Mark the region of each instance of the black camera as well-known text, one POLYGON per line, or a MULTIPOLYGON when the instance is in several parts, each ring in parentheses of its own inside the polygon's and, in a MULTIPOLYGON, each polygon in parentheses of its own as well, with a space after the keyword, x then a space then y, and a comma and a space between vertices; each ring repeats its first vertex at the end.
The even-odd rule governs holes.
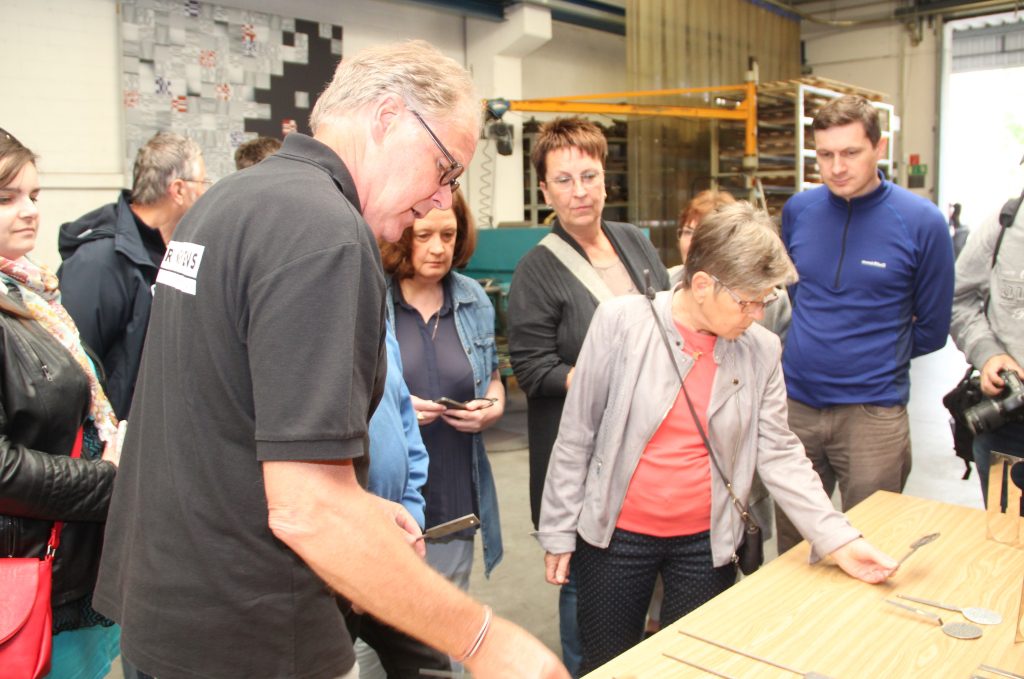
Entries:
POLYGON ((1008 421, 1024 419, 1024 386, 1016 372, 1007 369, 999 372, 1000 377, 1005 381, 1005 387, 1001 395, 997 398, 983 399, 980 403, 965 410, 964 417, 970 430, 976 435, 981 433, 999 428, 1008 421))

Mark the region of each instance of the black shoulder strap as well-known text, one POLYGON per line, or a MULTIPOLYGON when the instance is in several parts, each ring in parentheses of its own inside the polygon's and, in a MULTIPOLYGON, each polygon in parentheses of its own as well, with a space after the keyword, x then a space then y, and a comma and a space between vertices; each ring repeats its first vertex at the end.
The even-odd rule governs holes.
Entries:
POLYGON ((1001 227, 992 256, 991 265, 994 268, 997 258, 1006 230, 1012 226, 1020 209, 1022 203, 1024 203, 1024 189, 1018 198, 1008 200, 1004 205, 1000 211, 998 219, 1001 227))
MULTIPOLYGON (((1000 226, 1000 231, 993 252, 991 260, 990 268, 994 269, 1000 248, 1007 229, 1012 226, 1020 209, 1022 203, 1024 203, 1024 189, 1018 198, 1008 200, 1001 209, 998 218, 1000 226)), ((987 317, 991 294, 986 297, 983 307, 983 314, 987 317)))
POLYGON ((738 498, 733 489, 731 481, 724 473, 717 460, 710 443, 687 391, 685 384, 685 379, 675 361, 675 353, 672 348, 665 329, 658 315, 653 303, 655 292, 650 280, 650 271, 645 269, 646 288, 645 295, 649 304, 656 326, 659 330, 673 366, 676 370, 681 384, 681 388, 693 420, 711 461, 722 479, 734 505, 739 513, 743 522, 748 528, 758 526, 746 505, 738 498))

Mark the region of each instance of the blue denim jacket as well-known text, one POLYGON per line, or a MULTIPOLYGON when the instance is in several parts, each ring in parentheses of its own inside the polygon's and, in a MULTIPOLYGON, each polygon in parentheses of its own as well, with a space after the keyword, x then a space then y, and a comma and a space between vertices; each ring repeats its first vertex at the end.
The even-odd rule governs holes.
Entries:
POLYGON ((400 348, 391 324, 386 323, 386 343, 388 366, 384 393, 369 423, 371 460, 367 490, 379 496, 402 504, 422 528, 424 524, 424 499, 420 491, 427 479, 429 458, 421 437, 408 389, 403 378, 400 348))
MULTIPOLYGON (((479 398, 485 395, 489 386, 491 376, 498 366, 497 352, 494 337, 494 309, 479 283, 468 277, 453 271, 449 273, 451 280, 452 300, 456 329, 470 362, 474 376, 475 396, 479 398)), ((485 573, 488 578, 493 568, 502 560, 503 550, 497 495, 492 470, 484 447, 482 433, 473 435, 473 484, 480 513, 485 573)), ((394 301, 393 294, 394 278, 388 277, 387 312, 389 322, 394 326, 394 301)))

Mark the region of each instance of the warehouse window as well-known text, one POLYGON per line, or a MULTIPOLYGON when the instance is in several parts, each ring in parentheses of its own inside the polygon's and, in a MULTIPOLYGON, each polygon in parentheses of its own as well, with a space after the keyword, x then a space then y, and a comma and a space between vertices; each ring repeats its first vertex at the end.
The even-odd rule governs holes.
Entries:
POLYGON ((996 20, 991 24, 984 20, 979 21, 980 25, 970 25, 960 29, 954 29, 952 37, 952 73, 956 73, 1019 66, 1024 66, 1024 17, 1016 21, 1004 23, 996 20))
POLYGON ((1007 198, 1018 195, 1024 182, 1024 169, 1020 165, 1024 148, 1024 19, 1016 12, 954 21, 946 25, 942 93, 939 189, 939 208, 948 212, 956 202, 962 205, 961 222, 970 228, 997 211, 1007 198))

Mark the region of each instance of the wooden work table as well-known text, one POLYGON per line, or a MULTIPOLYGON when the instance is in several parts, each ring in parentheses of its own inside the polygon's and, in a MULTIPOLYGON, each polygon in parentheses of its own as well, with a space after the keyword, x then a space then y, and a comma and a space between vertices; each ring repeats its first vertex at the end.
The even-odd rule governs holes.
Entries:
MULTIPOLYGON (((710 675, 662 656, 667 652, 733 677, 777 679, 796 675, 678 634, 680 628, 806 672, 814 671, 837 679, 922 678, 969 678, 981 662, 1024 675, 1024 643, 1014 643, 1024 575, 1024 550, 986 539, 986 515, 984 511, 880 491, 849 512, 850 521, 875 545, 899 560, 912 542, 927 533, 940 532, 940 538, 916 551, 887 583, 873 586, 850 578, 829 560, 808 565, 808 543, 804 542, 661 632, 593 672, 587 678, 647 679, 705 677, 710 675), (982 625, 983 637, 966 641, 946 636, 934 622, 883 602, 900 593, 960 606, 981 606, 1000 612, 1004 621, 997 625, 982 625)), ((944 622, 965 621, 960 613, 916 605, 941 616, 944 622)))

